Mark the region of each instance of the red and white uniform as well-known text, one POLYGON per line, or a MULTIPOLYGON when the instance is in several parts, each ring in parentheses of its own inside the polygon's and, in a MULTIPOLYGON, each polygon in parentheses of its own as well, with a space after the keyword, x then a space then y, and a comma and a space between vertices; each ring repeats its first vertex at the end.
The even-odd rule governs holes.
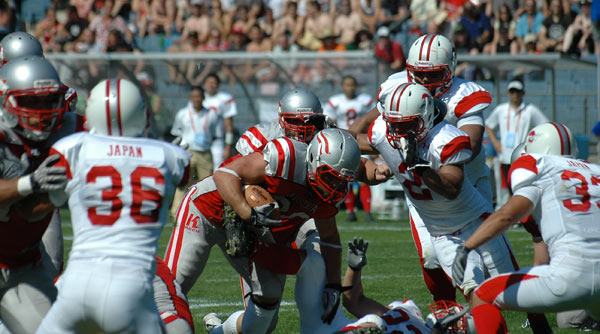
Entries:
POLYGON ((161 333, 162 325, 153 298, 152 290, 157 242, 167 217, 169 205, 176 186, 187 182, 189 154, 177 146, 151 139, 102 136, 85 133, 77 133, 61 140, 54 145, 50 152, 60 154, 61 158, 57 165, 66 166, 68 180, 64 193, 50 193, 51 200, 57 205, 63 204, 67 198, 72 217, 74 239, 69 258, 69 265, 58 283, 60 293, 37 333, 78 332, 87 325, 100 324, 101 330, 109 332, 133 329, 141 333, 161 333))
POLYGON ((161 317, 166 326, 167 334, 190 334, 194 333, 194 325, 187 298, 168 267, 159 257, 156 257, 156 273, 153 280, 154 299, 161 317))
POLYGON ((240 154, 244 156, 254 152, 260 152, 269 141, 285 136, 284 130, 282 129, 278 120, 268 123, 258 124, 249 128, 242 135, 236 144, 236 149, 240 154))
MULTIPOLYGON (((262 186, 275 197, 280 206, 282 225, 271 230, 277 243, 268 247, 258 244, 250 266, 248 258, 241 257, 235 258, 225 257, 245 280, 250 283, 252 293, 269 297, 280 297, 282 292, 281 287, 285 280, 284 274, 295 274, 300 267, 301 259, 298 251, 290 246, 301 224, 310 218, 323 219, 331 218, 337 214, 337 208, 320 200, 307 186, 306 144, 287 138, 279 138, 267 144, 262 152, 264 159, 267 163, 265 181, 262 186)), ((224 202, 217 190, 212 177, 208 177, 190 188, 178 210, 176 226, 170 240, 165 259, 185 293, 189 291, 198 277, 202 273, 212 246, 217 245, 223 249, 226 238, 222 223, 223 208, 224 202)))
POLYGON ((586 309, 595 319, 600 319, 600 250, 598 246, 600 239, 600 166, 583 161, 564 157, 535 154, 522 156, 514 162, 509 173, 509 177, 514 196, 524 196, 541 209, 540 231, 550 253, 550 263, 495 277, 486 281, 475 292, 483 300, 505 309, 525 311, 552 312, 575 309, 586 309))
POLYGON ((376 101, 370 96, 366 94, 358 94, 352 99, 348 99, 345 94, 339 94, 331 97, 323 108, 323 113, 330 118, 336 121, 336 124, 339 128, 347 130, 355 120, 365 115, 376 106, 376 101))
POLYGON ((237 107, 234 99, 231 94, 223 92, 218 92, 214 95, 210 96, 207 93, 203 102, 203 106, 209 110, 215 112, 219 118, 219 122, 215 130, 215 137, 212 144, 211 150, 213 157, 214 170, 223 163, 223 155, 225 143, 224 140, 225 133, 224 124, 224 119, 233 117, 237 115, 237 107))
MULTIPOLYGON (((449 278, 451 275, 451 269, 457 245, 457 239, 465 240, 482 221, 482 216, 493 211, 490 205, 465 177, 459 196, 454 199, 449 199, 428 188, 419 175, 407 170, 402 151, 394 149, 389 143, 386 137, 386 123, 380 115, 372 124, 369 130, 368 137, 371 145, 378 150, 389 167, 394 171, 394 175, 404 187, 404 194, 423 221, 430 235, 434 254, 449 278)), ((443 166, 453 164, 462 164, 470 159, 471 153, 469 137, 463 132, 446 121, 442 121, 433 127, 426 138, 417 146, 417 152, 421 158, 432 163, 431 168, 437 171, 443 166)), ((509 248, 504 237, 499 237, 479 248, 469 258, 462 287, 466 294, 484 280, 483 274, 487 269, 492 276, 515 268, 511 262, 509 248)))
MULTIPOLYGON (((391 308, 380 317, 383 322, 383 333, 387 334, 418 333, 427 334, 431 332, 431 329, 426 326, 421 313, 419 309, 413 300, 409 299, 403 301, 394 301, 387 306, 391 308)), ((341 330, 351 330, 356 328, 360 328, 360 325, 367 322, 374 322, 376 315, 368 315, 350 324, 341 330)))

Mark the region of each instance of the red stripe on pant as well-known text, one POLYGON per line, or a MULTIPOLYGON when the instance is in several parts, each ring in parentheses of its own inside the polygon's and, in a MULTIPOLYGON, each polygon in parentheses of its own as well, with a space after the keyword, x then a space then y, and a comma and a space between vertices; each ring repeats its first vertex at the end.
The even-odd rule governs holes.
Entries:
POLYGON ((411 215, 410 220, 411 230, 413 238, 419 257, 420 264, 422 268, 423 277, 426 285, 434 301, 447 300, 452 301, 456 301, 456 291, 450 279, 441 268, 429 269, 424 267, 423 251, 422 251, 420 239, 414 222, 411 215))
POLYGON ((186 194, 179 207, 177 212, 175 226, 168 246, 166 255, 164 260, 167 264, 175 277, 177 276, 177 265, 182 245, 183 238, 185 231, 185 225, 187 224, 190 205, 194 205, 191 200, 192 195, 196 192, 196 188, 191 188, 186 194), (182 211, 183 208, 183 215, 182 211))

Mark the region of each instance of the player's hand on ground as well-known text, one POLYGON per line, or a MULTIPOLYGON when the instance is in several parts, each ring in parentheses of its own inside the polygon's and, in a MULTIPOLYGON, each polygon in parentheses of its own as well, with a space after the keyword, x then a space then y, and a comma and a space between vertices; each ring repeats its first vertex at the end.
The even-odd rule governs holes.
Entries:
POLYGON ((321 319, 324 323, 331 324, 336 313, 340 302, 341 286, 340 284, 327 284, 323 290, 322 299, 324 310, 323 314, 321 315, 321 319))
POLYGON ((454 286, 458 286, 462 284, 464 279, 464 275, 466 267, 469 249, 463 245, 460 245, 456 250, 456 256, 455 256, 452 268, 452 280, 454 286))
POLYGON ((368 241, 364 241, 363 238, 356 238, 356 236, 353 240, 348 242, 348 251, 347 258, 348 266, 354 271, 360 271, 367 263, 367 259, 366 254, 368 246, 368 241))
POLYGON ((64 166, 53 166, 61 157, 57 154, 48 156, 30 176, 33 191, 39 193, 59 190, 64 188, 67 182, 66 169, 64 166))
POLYGON ((431 162, 425 160, 418 156, 418 142, 415 133, 412 131, 408 131, 407 136, 402 138, 401 139, 401 144, 404 154, 405 161, 409 170, 411 170, 420 167, 431 167, 431 162))

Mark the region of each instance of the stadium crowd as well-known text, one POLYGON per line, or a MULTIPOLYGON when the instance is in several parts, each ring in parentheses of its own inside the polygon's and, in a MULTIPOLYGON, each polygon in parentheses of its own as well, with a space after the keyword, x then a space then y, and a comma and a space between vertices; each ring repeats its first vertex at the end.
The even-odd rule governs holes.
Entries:
POLYGON ((595 51, 593 23, 590 17, 591 0, 526 0, 522 1, 436 0, 397 1, 383 0, 322 0, 318 1, 250 0, 237 1, 221 0, 57 0, 23 1, 3 0, 0 4, 0 38, 14 30, 28 31, 41 41, 45 52, 124 52, 137 50, 143 52, 194 52, 234 51, 263 52, 285 50, 337 51, 348 50, 375 50, 376 56, 385 60, 396 70, 404 68, 404 56, 412 42, 425 33, 440 33, 450 37, 459 52, 492 54, 499 53, 523 54, 555 51, 569 54, 586 55, 595 51))

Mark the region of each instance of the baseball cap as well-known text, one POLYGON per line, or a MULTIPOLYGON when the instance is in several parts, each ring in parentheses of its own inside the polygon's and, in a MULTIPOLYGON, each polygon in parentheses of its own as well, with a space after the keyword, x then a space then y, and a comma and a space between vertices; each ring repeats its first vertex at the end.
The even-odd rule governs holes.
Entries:
POLYGON ((512 80, 514 81, 509 82, 507 89, 509 90, 511 89, 515 89, 520 91, 524 91, 524 86, 522 82, 517 80, 512 80))
POLYGON ((376 33, 378 37, 389 37, 390 33, 390 32, 389 28, 385 26, 381 26, 377 31, 377 33, 376 33))

